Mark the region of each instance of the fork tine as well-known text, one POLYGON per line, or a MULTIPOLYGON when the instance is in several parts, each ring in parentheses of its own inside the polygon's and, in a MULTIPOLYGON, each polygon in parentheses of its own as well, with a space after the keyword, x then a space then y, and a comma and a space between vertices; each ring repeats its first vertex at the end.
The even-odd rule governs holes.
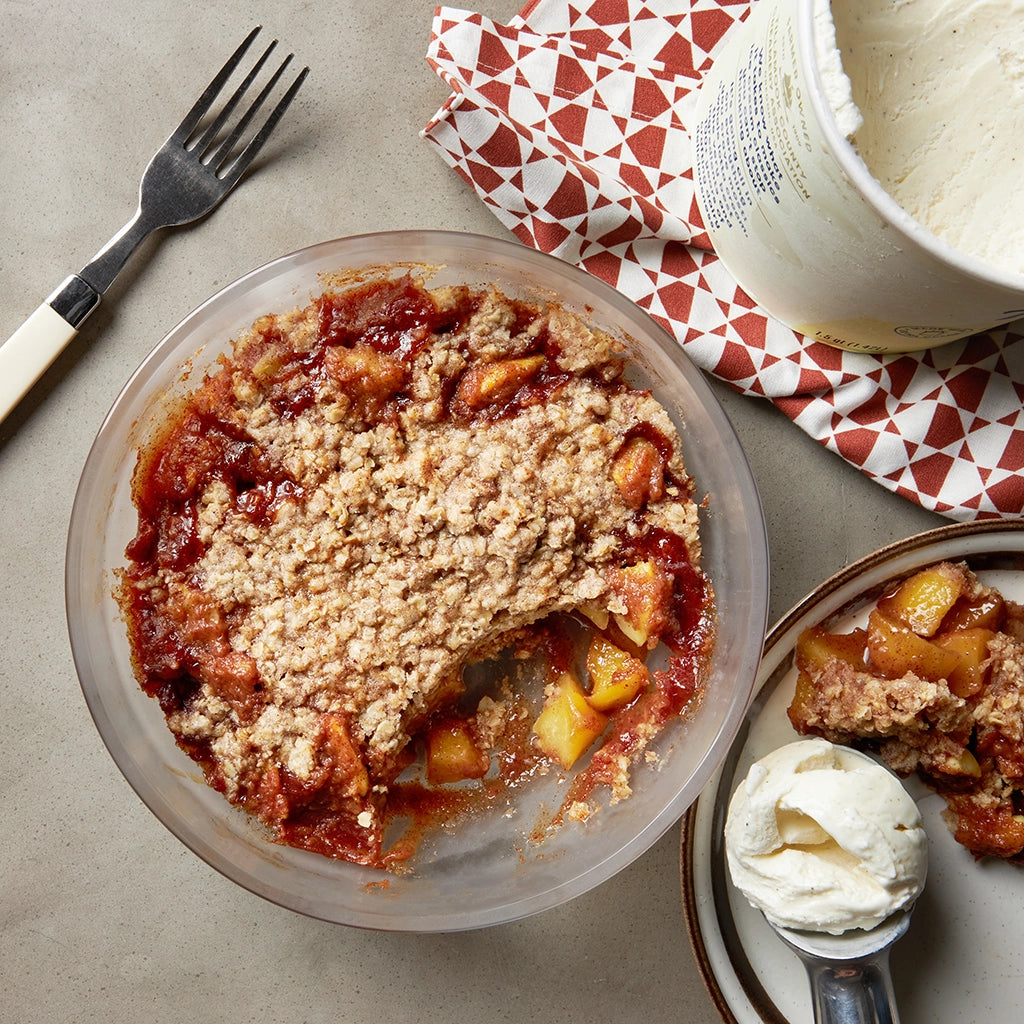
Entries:
POLYGON ((212 144, 232 113, 263 67, 270 55, 277 45, 277 40, 273 40, 235 91, 216 118, 190 148, 203 158, 207 150, 212 144))
POLYGON ((202 94, 171 136, 172 140, 184 144, 189 138, 218 95, 225 84, 235 70, 262 26, 257 25, 245 38, 202 94))
MULTIPOLYGON (((296 77, 287 91, 269 115, 257 133, 244 148, 224 169, 223 173, 218 173, 218 178, 232 186, 257 156, 291 103, 309 72, 309 67, 304 67, 296 77)), ((262 103, 265 97, 262 93, 246 116, 246 124, 262 103)), ((282 65, 275 77, 275 82, 287 65, 288 59, 282 65)), ((270 85, 263 92, 269 93, 270 85)))
POLYGON ((204 161, 209 166, 216 172, 221 167, 229 153, 241 137, 248 125, 261 108, 276 85, 293 58, 294 54, 289 54, 240 118, 232 131, 219 146, 214 154, 204 161))

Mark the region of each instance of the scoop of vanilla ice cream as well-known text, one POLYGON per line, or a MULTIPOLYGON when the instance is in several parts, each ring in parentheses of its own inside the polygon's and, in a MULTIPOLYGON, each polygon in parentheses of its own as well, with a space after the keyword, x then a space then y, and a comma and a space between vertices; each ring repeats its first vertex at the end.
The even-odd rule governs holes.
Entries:
POLYGON ((917 898, 924 886, 927 863, 927 840, 917 806, 894 775, 862 753, 817 738, 787 744, 754 764, 730 802, 725 829, 727 862, 734 885, 771 921, 785 927, 838 934, 851 929, 870 929, 917 898))
POLYGON ((817 0, 815 36, 824 87, 842 131, 848 135, 873 176, 913 218, 948 244, 1005 272, 1024 273, 1024 191, 1021 187, 1020 147, 1024 134, 1024 0, 830 0, 817 0), (837 52, 850 83, 848 91, 835 68, 837 52), (835 50, 829 45, 828 11, 834 19, 835 50), (860 111, 860 119, 850 110, 852 104, 860 111))

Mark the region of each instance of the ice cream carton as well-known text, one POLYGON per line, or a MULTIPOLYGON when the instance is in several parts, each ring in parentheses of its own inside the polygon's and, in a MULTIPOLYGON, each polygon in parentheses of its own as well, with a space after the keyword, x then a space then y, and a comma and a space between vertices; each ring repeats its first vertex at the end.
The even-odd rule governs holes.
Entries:
POLYGON ((827 0, 757 0, 747 20, 735 26, 699 91, 693 133, 695 183, 699 207, 715 251, 739 284, 765 311, 806 337, 846 349, 872 353, 914 351, 939 345, 1024 316, 1024 275, 995 267, 946 243, 905 212, 872 175, 844 130, 844 97, 835 86, 843 77, 827 0))

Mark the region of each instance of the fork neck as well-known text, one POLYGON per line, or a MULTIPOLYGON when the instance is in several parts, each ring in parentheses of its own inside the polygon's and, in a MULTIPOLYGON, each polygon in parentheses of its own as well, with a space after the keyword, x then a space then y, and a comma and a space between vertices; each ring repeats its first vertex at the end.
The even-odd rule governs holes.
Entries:
POLYGON ((92 259, 77 275, 101 295, 107 290, 133 253, 144 240, 158 226, 147 220, 140 205, 134 216, 92 259))

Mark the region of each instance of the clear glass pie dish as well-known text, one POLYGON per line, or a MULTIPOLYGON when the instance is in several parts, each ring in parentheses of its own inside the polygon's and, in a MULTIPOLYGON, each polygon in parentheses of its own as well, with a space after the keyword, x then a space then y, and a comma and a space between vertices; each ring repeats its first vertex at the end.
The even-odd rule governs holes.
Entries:
POLYGON ((130 378, 101 426, 84 467, 71 517, 66 562, 66 606, 72 650, 86 703, 113 759, 137 795, 175 836, 209 865, 253 893, 308 916, 359 927, 418 932, 460 930, 511 921, 558 905, 596 886, 636 859, 680 819, 725 756, 751 698, 760 656, 768 601, 768 555, 759 498, 740 444, 707 383, 674 341, 648 315, 608 285, 568 264, 515 243, 460 233, 406 231, 352 237, 322 243, 277 259, 225 287, 171 330, 130 378), (510 801, 449 829, 435 829, 422 843, 407 873, 384 872, 273 843, 266 829, 207 785, 198 766, 176 745, 156 701, 145 696, 133 674, 124 624, 114 596, 115 574, 138 525, 130 488, 138 452, 175 398, 195 387, 236 336, 266 311, 287 312, 322 292, 332 275, 360 267, 389 275, 397 265, 422 268, 431 284, 497 285, 508 294, 552 298, 623 341, 631 355, 629 382, 651 388, 679 427, 688 471, 695 479, 698 500, 707 495, 701 523, 704 568, 715 589, 718 635, 704 697, 697 711, 669 724, 654 744, 658 765, 637 765, 630 799, 604 807, 585 822, 567 822, 538 844, 529 838, 540 815, 564 796, 564 779, 556 771, 510 793, 510 801))

